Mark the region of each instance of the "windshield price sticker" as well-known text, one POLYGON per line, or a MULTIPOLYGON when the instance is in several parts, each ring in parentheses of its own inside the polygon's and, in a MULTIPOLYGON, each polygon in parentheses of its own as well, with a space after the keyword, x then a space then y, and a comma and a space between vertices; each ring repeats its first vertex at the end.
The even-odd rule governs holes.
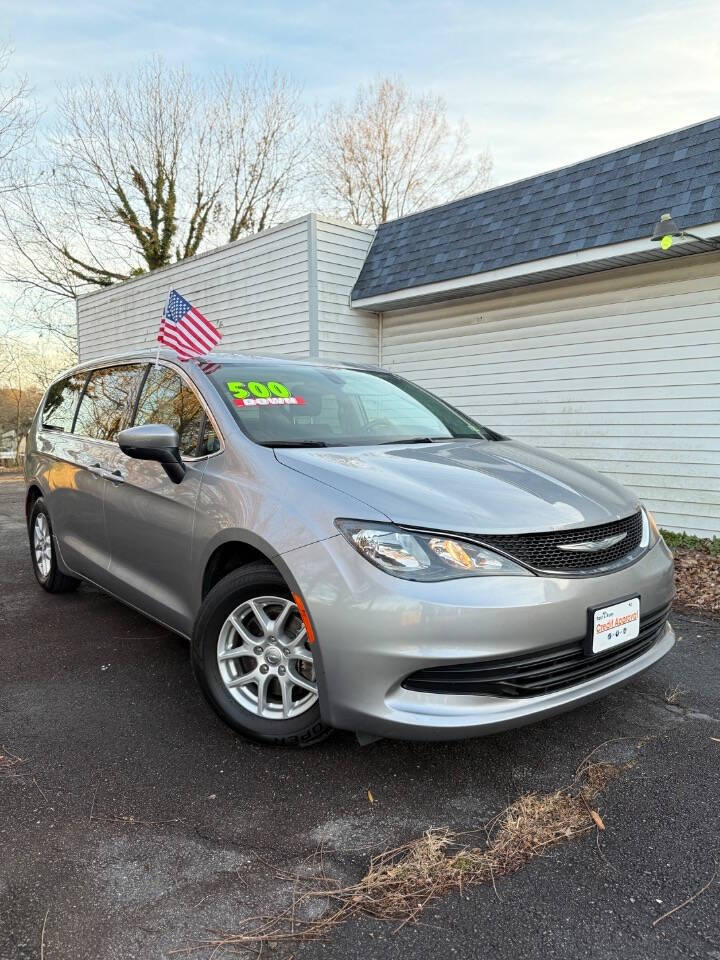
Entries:
POLYGON ((277 381, 268 381, 264 382, 254 381, 245 382, 241 381, 227 381, 227 387, 233 398, 233 403, 239 407, 245 407, 271 405, 301 405, 305 403, 304 398, 299 396, 293 396, 290 390, 283 384, 277 381))

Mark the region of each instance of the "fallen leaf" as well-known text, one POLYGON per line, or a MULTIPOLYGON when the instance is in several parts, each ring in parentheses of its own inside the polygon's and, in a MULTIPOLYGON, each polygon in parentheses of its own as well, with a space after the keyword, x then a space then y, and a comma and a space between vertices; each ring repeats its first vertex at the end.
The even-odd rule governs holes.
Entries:
POLYGON ((679 548, 674 550, 675 565, 676 605, 683 607, 692 607, 711 614, 720 614, 720 556, 710 554, 703 551, 679 548))
POLYGON ((374 796, 370 790, 368 788, 367 794, 370 804, 374 804, 376 802, 374 796))
POLYGON ((594 810, 590 810, 591 816, 596 825, 599 830, 605 830, 605 826, 603 821, 599 813, 594 810))

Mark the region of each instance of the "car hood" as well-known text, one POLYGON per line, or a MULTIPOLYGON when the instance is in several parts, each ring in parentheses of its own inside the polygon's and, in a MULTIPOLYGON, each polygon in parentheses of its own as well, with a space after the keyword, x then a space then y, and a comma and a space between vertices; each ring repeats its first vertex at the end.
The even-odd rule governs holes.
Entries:
POLYGON ((515 441, 456 440, 445 442, 317 449, 275 449, 277 461, 307 476, 338 489, 375 508, 395 523, 417 527, 469 533, 512 533, 554 530, 605 523, 628 515, 639 507, 636 497, 609 478, 563 458, 515 441))

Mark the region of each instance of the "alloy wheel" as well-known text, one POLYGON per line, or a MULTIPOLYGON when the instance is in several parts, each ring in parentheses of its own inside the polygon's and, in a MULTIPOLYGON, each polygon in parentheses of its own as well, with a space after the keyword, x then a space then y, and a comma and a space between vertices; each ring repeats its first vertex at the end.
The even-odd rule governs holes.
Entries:
POLYGON ((318 693, 312 655, 306 631, 295 602, 284 597, 262 596, 243 601, 226 619, 219 633, 217 648, 217 662, 221 678, 230 695, 247 710, 266 719, 286 720, 304 713, 318 701, 318 693))
POLYGON ((51 572, 52 562, 52 547, 50 530, 47 518, 44 513, 39 512, 36 517, 33 532, 33 546, 36 564, 40 573, 43 578, 47 578, 51 572))

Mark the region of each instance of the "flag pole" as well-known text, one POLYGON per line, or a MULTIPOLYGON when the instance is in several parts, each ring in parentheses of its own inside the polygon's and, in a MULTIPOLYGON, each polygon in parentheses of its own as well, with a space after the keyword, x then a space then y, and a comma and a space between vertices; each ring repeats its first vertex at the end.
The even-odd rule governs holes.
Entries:
MULTIPOLYGON (((155 362, 154 368, 157 369, 159 365, 160 351, 160 343, 158 339, 155 362)), ((162 316, 165 317, 165 311, 169 304, 170 296, 172 292, 172 288, 169 288, 167 296, 165 305, 162 316)))

